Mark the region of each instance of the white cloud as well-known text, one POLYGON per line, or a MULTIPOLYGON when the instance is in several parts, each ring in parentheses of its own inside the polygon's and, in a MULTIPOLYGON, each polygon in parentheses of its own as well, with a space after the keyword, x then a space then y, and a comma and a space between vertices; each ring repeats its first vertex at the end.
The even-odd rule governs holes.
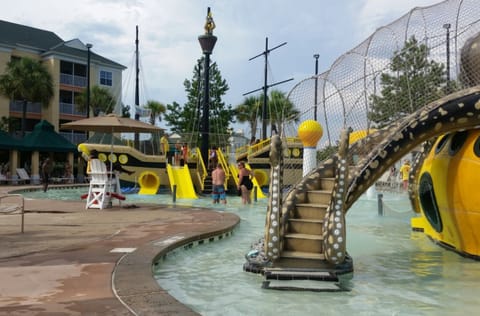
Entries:
MULTIPOLYGON (((203 31, 207 7, 211 7, 217 27, 213 33, 219 38, 211 59, 219 65, 220 70, 230 86, 230 90, 225 99, 227 104, 238 105, 243 99, 242 93, 263 87, 263 57, 251 61, 247 60, 265 50, 265 38, 269 37, 269 49, 286 41, 286 45, 269 54, 270 65, 269 84, 294 77, 296 81, 274 87, 287 92, 298 82, 314 73, 314 53, 320 53, 320 73, 329 68, 335 59, 358 44, 380 26, 388 23, 401 16, 414 6, 432 4, 434 0, 365 0, 361 2, 357 0, 328 1, 324 0, 279 0, 275 1, 231 0, 227 1, 215 0, 196 1, 192 0, 81 0, 74 1, 50 0, 37 1, 17 0, 3 3, 0 18, 9 21, 51 31, 66 40, 78 38, 85 43, 92 43, 94 52, 129 67, 124 73, 124 78, 130 77, 134 80, 132 59, 135 49, 135 26, 139 25, 140 53, 144 79, 142 100, 153 99, 167 103, 174 101, 181 103, 185 102, 184 79, 192 77, 193 67, 202 54, 197 39, 203 31)), ((126 96, 133 99, 134 92, 124 91, 126 96)), ((133 89, 134 83, 128 84, 128 89, 133 89)))

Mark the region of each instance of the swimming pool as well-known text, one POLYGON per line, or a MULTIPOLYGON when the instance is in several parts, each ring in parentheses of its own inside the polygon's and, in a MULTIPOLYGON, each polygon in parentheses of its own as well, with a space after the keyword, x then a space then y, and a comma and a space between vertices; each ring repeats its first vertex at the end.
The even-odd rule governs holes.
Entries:
MULTIPOLYGON (((434 244, 422 234, 411 231, 409 221, 411 214, 407 196, 384 193, 386 216, 378 216, 376 197, 368 198, 365 194, 347 214, 347 248, 353 259, 355 272, 349 286, 350 292, 335 292, 281 291, 262 289, 261 285, 263 278, 259 275, 243 271, 244 257, 253 242, 263 235, 267 200, 261 200, 245 208, 238 197, 228 197, 228 205, 219 204, 213 205, 208 197, 195 200, 177 200, 176 205, 191 206, 203 206, 234 213, 240 216, 241 222, 231 237, 187 249, 182 248, 169 254, 154 267, 155 276, 159 284, 173 296, 202 315, 417 315, 455 315, 459 313, 476 313, 478 297, 480 293, 480 262, 461 257, 434 244)), ((24 196, 35 198, 59 198, 67 200, 77 200, 88 188, 81 189, 51 190, 47 192, 27 192, 24 196)), ((151 196, 127 195, 127 203, 154 203, 174 205, 170 194, 151 196)))
POLYGON ((260 288, 263 276, 243 271, 244 255, 250 248, 251 243, 262 236, 265 222, 266 201, 261 201, 245 209, 238 208, 232 211, 241 217, 241 222, 231 238, 172 253, 156 266, 155 275, 159 284, 177 299, 203 315, 436 315, 452 315, 460 313, 476 312, 478 296, 480 292, 480 263, 457 255, 435 245, 422 234, 411 231, 409 220, 412 215, 407 196, 384 193, 385 216, 378 216, 376 198, 370 199, 364 195, 347 214, 347 248, 353 259, 355 272, 349 286, 350 292, 279 291, 260 288))

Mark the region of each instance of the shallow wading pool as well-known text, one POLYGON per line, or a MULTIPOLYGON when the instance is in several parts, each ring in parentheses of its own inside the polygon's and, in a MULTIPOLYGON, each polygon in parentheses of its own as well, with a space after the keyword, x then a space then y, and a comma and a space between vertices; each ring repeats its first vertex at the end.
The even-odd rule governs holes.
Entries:
MULTIPOLYGON (((412 214, 407 196, 384 193, 385 216, 378 216, 376 198, 361 197, 347 214, 347 248, 353 259, 355 272, 348 285, 351 291, 343 292, 284 291, 261 289, 263 279, 260 275, 242 271, 244 256, 249 250, 251 244, 263 235, 266 210, 266 198, 246 207, 240 203, 240 197, 229 196, 227 205, 219 204, 213 205, 208 197, 195 200, 177 200, 176 205, 188 207, 207 207, 220 211, 232 212, 240 216, 241 222, 230 237, 186 249, 182 248, 170 253, 154 267, 155 276, 161 286, 181 302, 203 315, 450 315, 476 313, 480 291, 480 262, 461 257, 434 244, 423 234, 411 231, 409 221, 412 214)), ((78 200, 87 188, 77 189, 51 190, 45 192, 25 192, 24 197, 70 200, 78 200)), ((126 204, 151 203, 173 205, 171 194, 162 194, 154 196, 127 195, 126 204)))

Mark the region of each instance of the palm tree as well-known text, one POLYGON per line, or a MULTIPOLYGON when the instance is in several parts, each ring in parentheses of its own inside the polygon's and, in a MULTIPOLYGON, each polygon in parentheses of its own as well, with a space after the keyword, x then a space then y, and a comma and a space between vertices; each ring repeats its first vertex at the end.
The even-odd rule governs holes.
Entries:
POLYGON ((162 119, 162 115, 166 113, 166 107, 163 103, 156 101, 152 100, 148 100, 146 105, 144 107, 150 110, 150 121, 151 125, 155 125, 155 122, 157 118, 161 123, 162 119))
POLYGON ((261 116, 260 110, 262 102, 261 96, 251 96, 245 98, 242 104, 238 105, 235 109, 236 117, 239 122, 242 123, 248 122, 250 126, 252 139, 255 137, 257 126, 258 121, 261 116))
POLYGON ((48 107, 50 100, 54 94, 53 89, 53 79, 47 68, 39 61, 25 57, 10 60, 7 64, 6 69, 4 74, 0 76, 0 94, 7 97, 12 101, 17 100, 22 100, 22 115, 21 128, 22 136, 24 136, 26 128, 26 120, 27 106, 28 102, 40 102, 44 107, 48 107))
MULTIPOLYGON (((116 102, 115 98, 108 89, 96 85, 91 88, 90 93, 90 106, 93 110, 93 115, 98 116, 102 112, 106 114, 112 113, 115 108, 116 102)), ((91 109, 87 109, 87 91, 85 88, 80 94, 76 96, 75 101, 78 111, 84 111, 91 109)))
POLYGON ((276 126, 277 128, 281 126, 282 122, 286 122, 291 121, 298 122, 300 118, 300 110, 296 109, 294 105, 291 101, 287 99, 285 93, 277 90, 272 90, 269 97, 268 102, 269 114, 269 120, 271 124, 276 126))

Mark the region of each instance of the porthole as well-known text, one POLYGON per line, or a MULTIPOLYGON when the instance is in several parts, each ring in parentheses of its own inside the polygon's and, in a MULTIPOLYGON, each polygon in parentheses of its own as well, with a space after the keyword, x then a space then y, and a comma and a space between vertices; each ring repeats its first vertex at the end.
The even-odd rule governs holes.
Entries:
POLYGON ((451 140, 449 150, 449 155, 453 156, 454 155, 459 151, 465 142, 468 136, 468 131, 461 131, 463 132, 458 132, 454 134, 451 140))
POLYGON ((473 149, 476 156, 479 157, 480 157, 480 137, 478 137, 475 142, 474 145, 473 149))
POLYGON ((448 134, 444 135, 443 135, 440 140, 439 140, 435 149, 435 154, 438 154, 443 148, 447 142, 449 138, 450 135, 448 134))
POLYGON ((428 172, 424 172, 420 178, 419 185, 419 197, 421 206, 428 221, 435 230, 440 233, 443 229, 443 226, 435 195, 432 178, 428 172))

